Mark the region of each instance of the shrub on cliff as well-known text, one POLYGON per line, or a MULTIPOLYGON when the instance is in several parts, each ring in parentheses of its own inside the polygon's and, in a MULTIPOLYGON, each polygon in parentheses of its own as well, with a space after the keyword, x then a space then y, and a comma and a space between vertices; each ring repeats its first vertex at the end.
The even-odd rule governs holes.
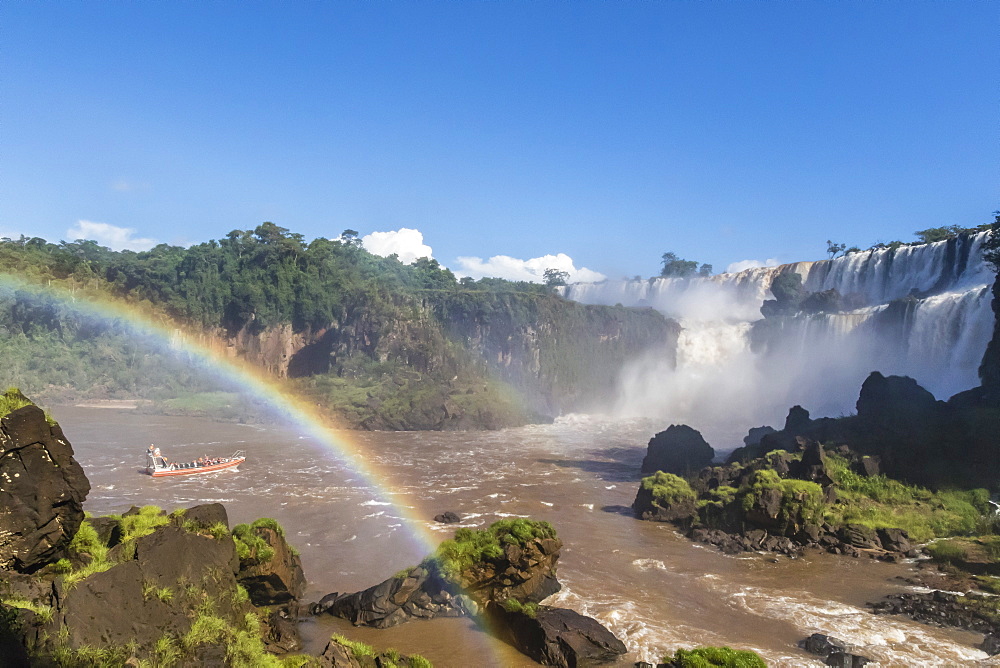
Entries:
POLYGON ((653 503, 663 508, 683 502, 695 500, 696 495, 686 480, 674 474, 658 471, 654 475, 643 478, 641 482, 642 489, 650 491, 652 495, 653 503))
POLYGON ((499 559, 504 556, 504 545, 524 546, 534 539, 556 538, 556 530, 547 522, 521 518, 499 520, 483 530, 461 529, 457 530, 453 539, 442 542, 431 559, 437 562, 441 571, 446 577, 457 580, 461 573, 479 562, 499 559))

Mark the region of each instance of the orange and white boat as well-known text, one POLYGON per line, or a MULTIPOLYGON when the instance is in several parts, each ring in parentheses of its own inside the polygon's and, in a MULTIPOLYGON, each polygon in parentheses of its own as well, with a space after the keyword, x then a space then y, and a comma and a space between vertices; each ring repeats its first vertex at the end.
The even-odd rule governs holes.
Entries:
POLYGON ((237 470, 239 465, 246 461, 245 450, 239 450, 229 457, 215 458, 203 458, 197 461, 180 463, 175 462, 167 463, 163 457, 152 453, 147 453, 147 460, 146 473, 153 477, 158 477, 209 473, 229 469, 237 470))

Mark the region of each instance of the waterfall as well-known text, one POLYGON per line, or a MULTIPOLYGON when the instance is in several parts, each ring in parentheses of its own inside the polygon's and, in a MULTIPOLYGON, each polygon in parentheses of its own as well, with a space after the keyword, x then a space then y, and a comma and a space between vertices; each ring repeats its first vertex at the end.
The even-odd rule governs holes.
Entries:
POLYGON ((988 231, 935 243, 859 252, 831 260, 797 263, 706 277, 653 279, 570 285, 563 289, 564 297, 585 303, 652 307, 679 321, 683 328, 678 344, 676 368, 665 359, 650 358, 635 361, 622 370, 616 414, 686 423, 716 437, 715 447, 736 447, 748 427, 766 423, 779 427, 789 406, 800 403, 815 416, 851 414, 861 384, 871 371, 912 376, 940 399, 979 384, 977 369, 993 330, 990 287, 995 275, 982 258, 982 246, 988 231), (763 319, 759 310, 777 275, 796 272, 808 292, 837 290, 853 308, 849 311, 763 319))

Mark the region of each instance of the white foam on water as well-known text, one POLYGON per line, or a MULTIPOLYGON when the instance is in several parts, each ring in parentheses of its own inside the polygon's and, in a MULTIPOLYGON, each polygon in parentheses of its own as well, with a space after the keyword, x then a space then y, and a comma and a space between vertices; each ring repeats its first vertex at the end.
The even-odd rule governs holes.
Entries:
POLYGON ((379 511, 374 513, 363 516, 362 519, 366 519, 379 517, 385 514, 385 511, 379 511))
POLYGON ((609 485, 611 486, 606 486, 605 489, 608 490, 616 489, 617 487, 617 485, 609 485))
POLYGON ((647 616, 645 608, 634 601, 616 597, 596 595, 592 597, 582 597, 565 585, 562 590, 544 601, 548 605, 568 608, 596 619, 614 633, 639 660, 657 664, 665 654, 672 654, 675 649, 693 647, 690 638, 699 638, 698 645, 723 644, 723 639, 705 631, 680 624, 663 625, 660 620, 647 616))
POLYGON ((358 505, 365 506, 388 506, 393 504, 386 502, 382 502, 375 500, 369 500, 358 505))
POLYGON ((540 501, 541 504, 549 507, 553 507, 554 505, 554 503, 542 501, 540 501))
POLYGON ((488 498, 496 498, 501 495, 498 493, 495 493, 488 495, 488 498))
POLYGON ((718 589, 737 605, 749 612, 762 617, 787 621, 802 631, 803 637, 816 633, 831 635, 855 646, 859 654, 870 657, 885 666, 896 665, 926 665, 953 666, 968 665, 988 658, 986 652, 935 637, 928 626, 901 617, 878 615, 854 606, 818 599, 806 592, 795 592, 791 595, 782 595, 768 589, 747 587, 726 591, 729 587, 720 580, 718 589))
POLYGON ((667 567, 663 561, 654 559, 645 558, 643 559, 639 559, 633 560, 632 565, 644 571, 652 570, 655 569, 669 572, 673 570, 667 567))
POLYGON ((582 507, 587 509, 591 511, 594 509, 594 504, 590 503, 591 504, 580 504, 581 506, 582 507))
POLYGON ((357 535, 353 535, 343 541, 346 542, 350 542, 356 540, 358 536, 357 535))

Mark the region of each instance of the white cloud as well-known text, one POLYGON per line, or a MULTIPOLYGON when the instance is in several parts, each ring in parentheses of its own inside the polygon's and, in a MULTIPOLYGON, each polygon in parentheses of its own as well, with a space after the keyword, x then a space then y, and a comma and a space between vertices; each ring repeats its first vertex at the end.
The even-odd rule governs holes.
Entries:
POLYGON ((765 267, 775 267, 780 265, 779 261, 773 258, 769 258, 764 261, 754 260, 745 260, 734 262, 727 266, 725 273, 737 273, 747 269, 765 267))
POLYGON ((563 253, 549 255, 523 260, 503 255, 493 256, 486 261, 478 257, 457 257, 460 268, 454 272, 460 276, 470 276, 477 279, 488 276, 520 281, 543 282, 545 270, 551 268, 568 272, 571 282, 597 282, 607 279, 604 274, 585 268, 575 268, 572 258, 563 253))
POLYGON ((105 223, 79 220, 77 225, 67 230, 67 237, 72 240, 82 239, 93 240, 99 244, 115 250, 126 250, 140 251, 147 250, 158 244, 157 240, 149 238, 138 238, 134 236, 137 231, 133 228, 124 228, 105 223))
POLYGON ((424 243, 423 235, 419 230, 404 227, 396 231, 380 232, 373 232, 360 238, 364 248, 374 255, 385 257, 395 253, 401 262, 408 264, 422 257, 432 258, 432 248, 424 243))

